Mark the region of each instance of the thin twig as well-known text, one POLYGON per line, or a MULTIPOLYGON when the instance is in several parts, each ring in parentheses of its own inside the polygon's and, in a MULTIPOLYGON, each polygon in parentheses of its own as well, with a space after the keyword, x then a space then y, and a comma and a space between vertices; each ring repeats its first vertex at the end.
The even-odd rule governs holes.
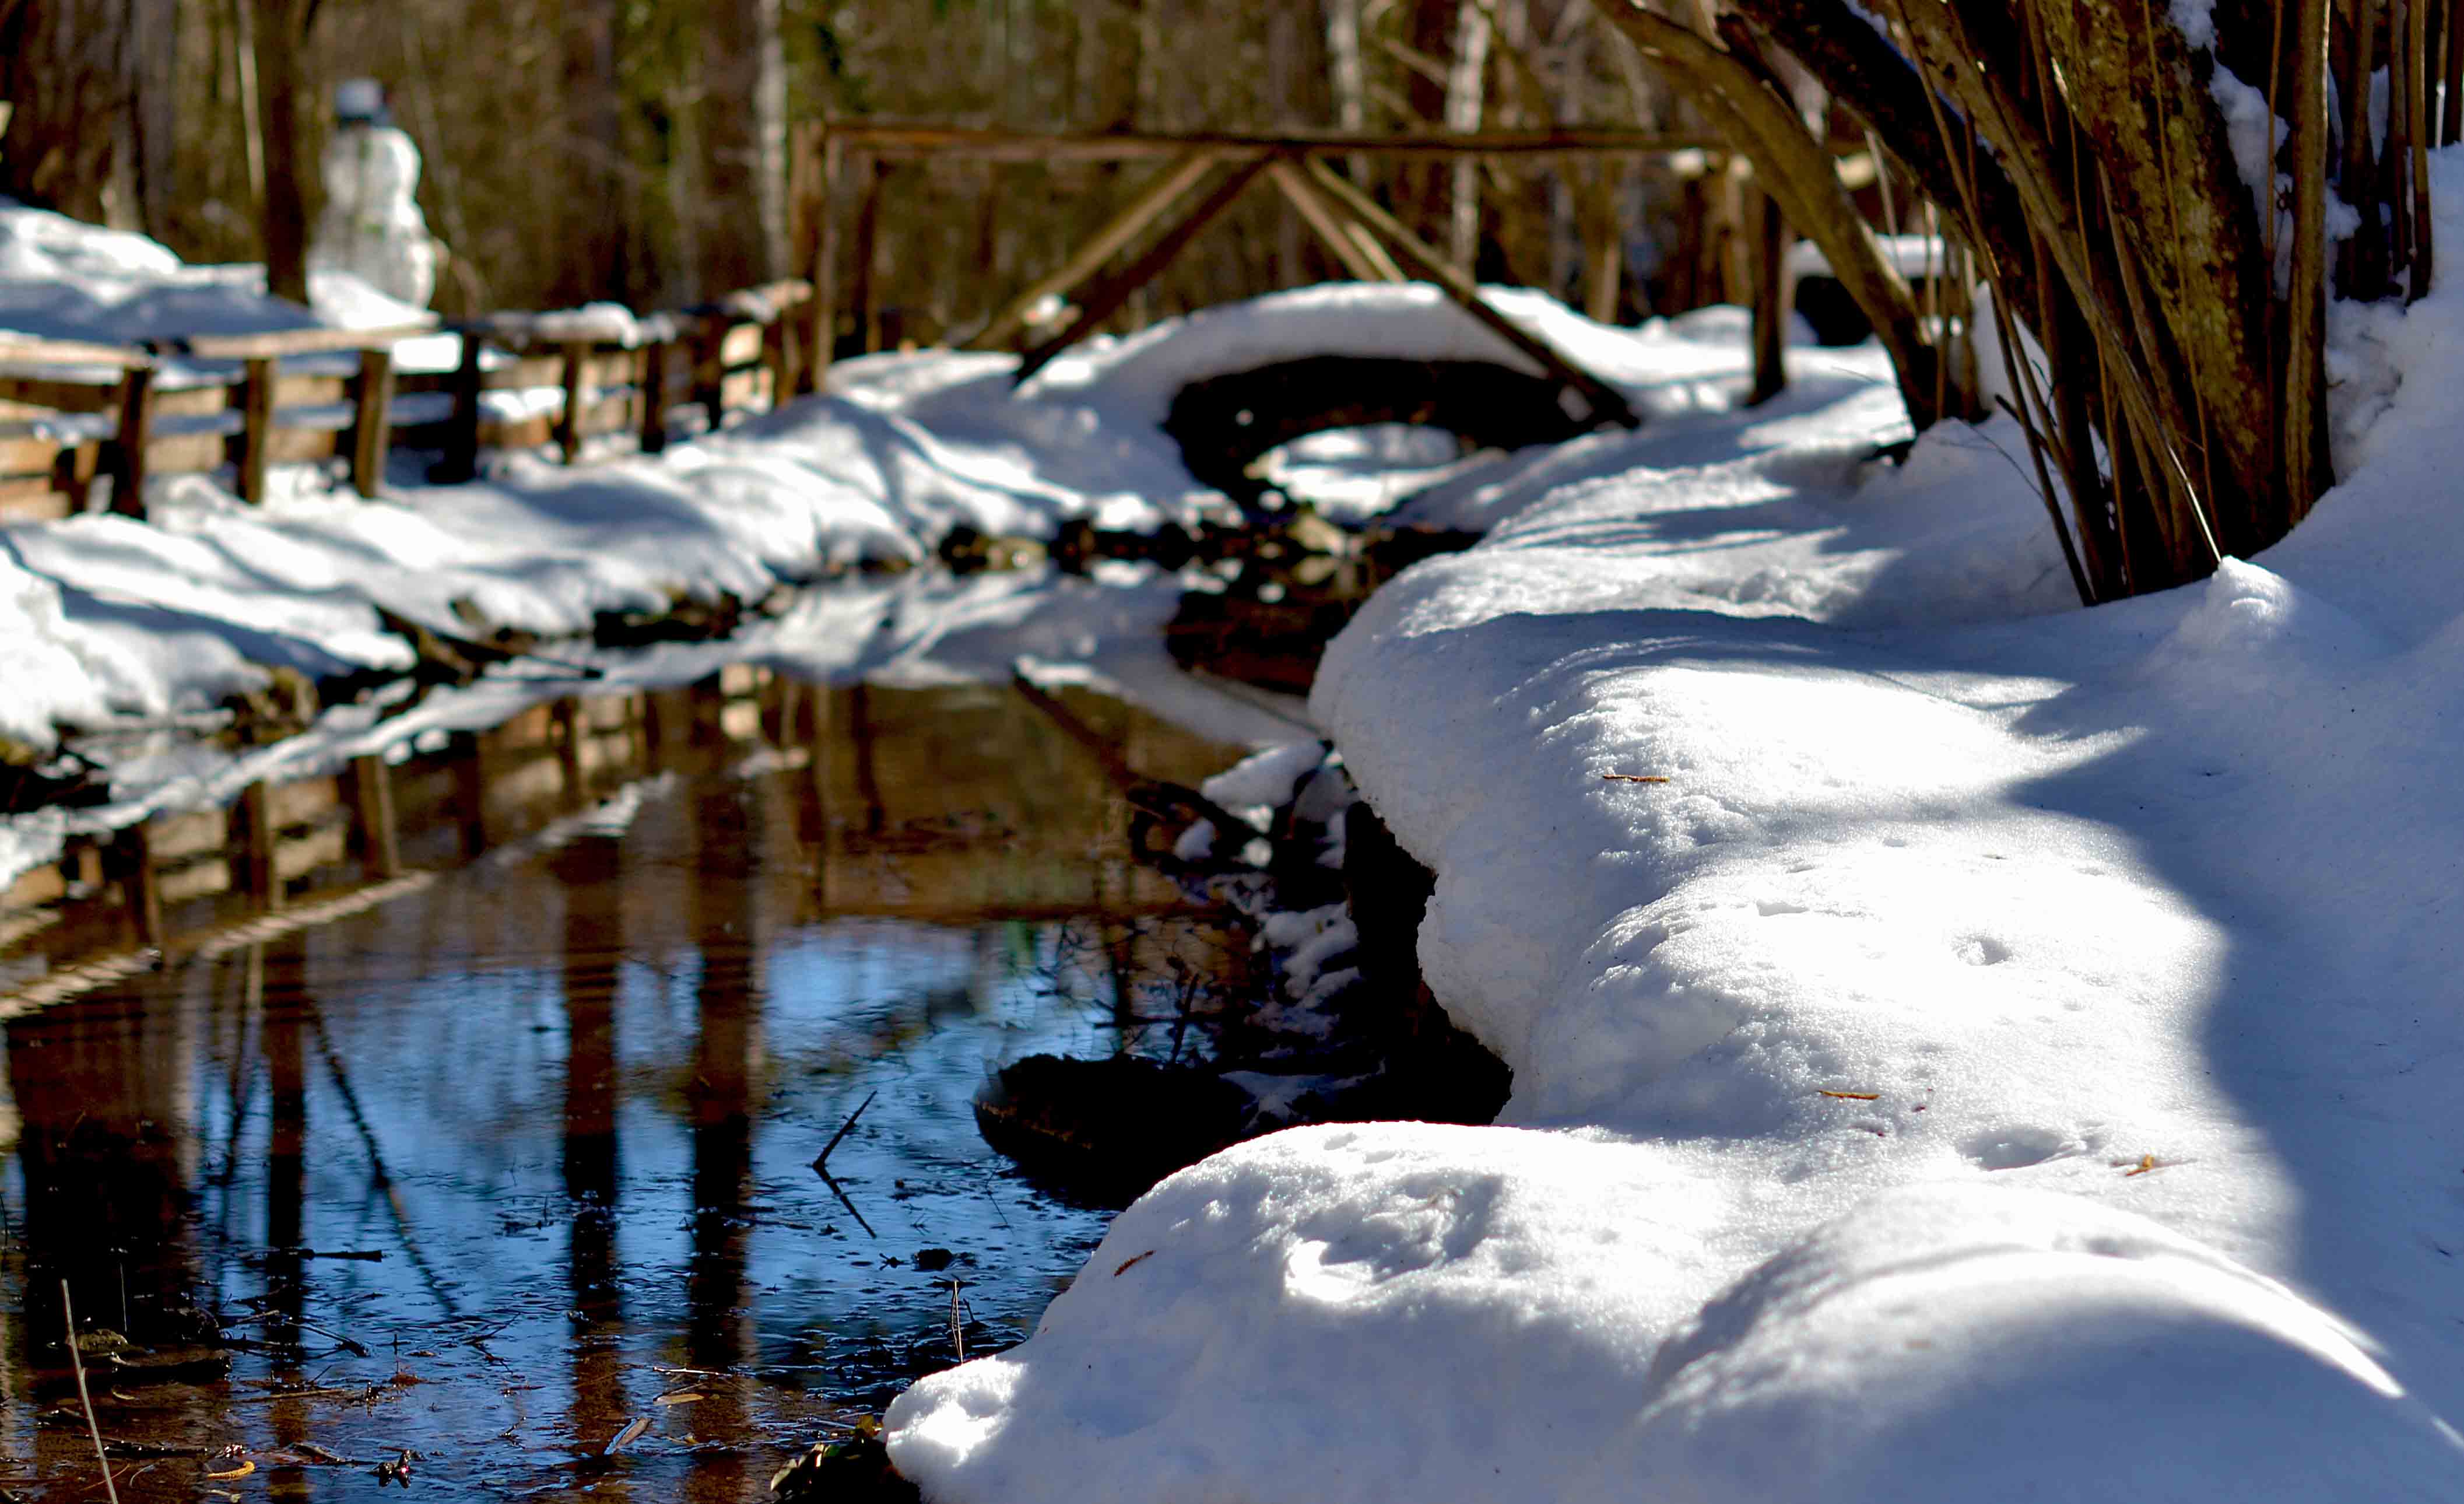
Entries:
POLYGON ((864 1218, 838 1182, 817 1164, 816 1171, 837 1198, 869 1237, 877 1238, 878 1234, 864 1218))
POLYGON ((99 1428, 91 1401, 77 1343, 69 1282, 64 1277, 61 1281, 64 1319, 67 1329, 67 1341, 80 1401, 100 1469, 110 1504, 119 1504, 116 1486, 99 1428))
POLYGON ((831 1153, 851 1129, 857 1120, 878 1094, 877 1089, 867 1096, 849 1116, 826 1143, 813 1162, 813 1167, 818 1171, 823 1171, 826 1180, 825 1164, 831 1153))

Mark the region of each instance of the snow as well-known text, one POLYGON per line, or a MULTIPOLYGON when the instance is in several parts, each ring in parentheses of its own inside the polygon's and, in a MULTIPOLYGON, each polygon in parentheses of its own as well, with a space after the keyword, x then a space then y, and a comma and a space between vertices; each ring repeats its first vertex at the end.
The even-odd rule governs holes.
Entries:
MULTIPOLYGON (((1898 472, 1864 459, 1886 424, 1855 391, 1803 392, 1781 416, 1714 413, 1661 433, 1592 436, 1438 498, 1494 525, 1474 551, 1422 563, 1381 590, 1328 653, 1310 707, 1397 839, 1437 875, 1418 949, 1433 995, 1514 1072, 1500 1126, 1302 1129, 1238 1148, 1172 1178, 1125 1214, 1027 1344, 917 1382, 888 1415, 890 1454, 934 1499, 1663 1498, 1780 1500, 2464 1498, 2464 1354, 2454 1293, 2464 1236, 2464 1116, 2447 1084, 2464 1039, 2455 1001, 2464 816, 2450 755, 2464 716, 2464 542, 2447 515, 2464 397, 2464 289, 2341 317, 2343 483, 2283 544, 2169 594, 2077 610, 2009 423, 1931 432, 1898 472)), ((2464 235, 2464 153, 2432 159, 2442 231, 2464 235)))
POLYGON ((622 304, 599 301, 569 309, 556 310, 532 315, 523 321, 527 332, 536 339, 545 341, 590 341, 632 345, 641 342, 644 322, 622 304))
MULTIPOLYGON (((29 625, 29 640, 77 643, 10 670, 10 723, 33 745, 52 745, 51 726, 202 711, 283 665, 313 675, 401 666, 403 646, 380 628, 376 607, 446 630, 460 630, 457 608, 494 625, 560 637, 586 631, 600 612, 659 610, 677 598, 759 600, 777 587, 864 564, 916 562, 952 530, 1046 539, 1072 520, 1131 531, 1193 522, 1221 501, 1190 476, 1172 442, 1156 430, 1158 384, 1242 368, 1282 351, 1457 354, 1511 361, 1522 358, 1430 287, 1309 289, 1166 323, 1132 340, 1092 342, 1013 391, 1011 357, 932 352, 849 362, 832 370, 833 391, 665 451, 569 471, 525 455, 500 456, 480 482, 398 491, 370 502, 291 474, 255 508, 203 476, 158 477, 149 490, 150 526, 100 515, 0 532, 22 612, 57 614, 75 630, 29 625)), ((305 324, 312 314, 262 297, 257 269, 182 267, 158 246, 29 210, 0 208, 0 227, 41 278, 0 284, 0 327, 103 342, 305 324)), ((1595 324, 1531 294, 1498 293, 1517 319, 1617 380, 1661 415, 1726 413, 1737 395, 1737 331, 1716 317, 1629 332, 1595 324)), ((625 338, 631 316, 603 305, 534 317, 561 337, 625 338)), ((350 319, 385 322, 407 312, 359 287, 350 319)))
MULTIPOLYGON (((1488 327, 1455 310, 1441 288, 1426 284, 1329 283, 1207 309, 1124 338, 1091 340, 1053 360, 1023 388, 1046 403, 1085 403, 1123 429, 1152 428, 1163 422, 1175 393, 1191 382, 1309 356, 1342 352, 1386 359, 1486 361, 1536 375, 1538 366, 1488 327)), ((1732 406, 1745 315, 1738 309, 1712 310, 1628 329, 1595 323, 1543 294, 1513 287, 1486 287, 1484 297, 1518 327, 1613 385, 1635 388, 1647 417, 1732 406)))
MULTIPOLYGON (((428 310, 394 300, 347 272, 318 268, 309 274, 310 308, 269 296, 261 265, 188 266, 158 242, 132 232, 109 231, 0 197, 0 330, 62 341, 123 344, 210 335, 254 334, 312 327, 384 328, 428 321, 428 310)), ((402 342, 395 346, 395 365, 405 370, 451 370, 459 362, 459 337, 440 333, 402 342)), ((170 362, 163 378, 166 386, 183 385, 189 369, 220 369, 210 363, 170 362)))
POLYGON ((1381 424, 1355 429, 1320 431, 1284 445, 1263 456, 1260 475, 1270 484, 1304 497, 1324 515, 1343 523, 1359 524, 1392 510, 1399 497, 1426 487, 1468 468, 1480 468, 1480 460, 1467 461, 1455 435, 1441 431, 1400 424, 1381 424))
POLYGON ((1123 1215, 1026 1345, 925 1381, 890 1412, 893 1460, 932 1498, 1345 1498, 1442 1501, 1527 1497, 1888 1501, 1985 1499, 2440 1498, 2463 1449, 2352 1338, 2286 1290, 2131 1212, 1988 1183, 1895 1190, 1793 1239, 1756 1273, 1697 1308, 1686 1292, 1736 1219, 1755 1216, 1751 1185, 1719 1198, 1622 1146, 1529 1131, 1388 1124, 1294 1130, 1226 1152, 1169 1181, 1123 1215))
MULTIPOLYGON (((1794 349, 1784 398, 1741 411, 1742 316, 1726 309, 1622 331, 1504 292, 1510 316, 1632 393, 1649 425, 1485 461, 1398 503, 1397 520, 1486 531, 1481 547, 1420 564, 1382 589, 1329 652, 1309 711, 1401 845, 1437 874, 1419 952, 1435 998, 1514 1072, 1501 1123, 1300 1129, 1235 1148, 1168 1180, 1122 1216, 1026 1344, 920 1381, 885 1418, 891 1459, 935 1500, 1673 1498, 1767 1501, 2464 1498, 2464 1357, 2453 1273, 2464 1241, 2464 1111, 2453 1098, 2464 818, 2451 754, 2464 718, 2464 539, 2448 517, 2453 434, 2464 429, 2464 291, 2441 288, 2409 310, 2338 308, 2331 330, 2341 486, 2285 543, 2179 591, 2079 611, 2010 421, 1931 431, 1896 468, 1875 458, 1907 428, 1878 351, 1794 349)), ((197 709, 267 669, 399 662, 377 607, 451 628, 457 605, 553 636, 682 596, 762 598, 843 564, 917 559, 952 527, 1045 537, 1071 519, 1151 528, 1210 504, 1155 426, 1185 381, 1321 352, 1520 361, 1428 288, 1348 287, 1285 294, 1075 350, 1014 392, 1008 357, 925 352, 834 367, 832 393, 666 452, 571 472, 514 456, 480 482, 359 500, 301 486, 251 509, 201 478, 165 485, 150 527, 99 516, 0 531, 0 734, 46 747, 58 725, 197 709)), ((1173 669, 1156 637, 1185 579, 1110 565, 1093 576, 867 574, 797 593, 735 641, 619 654, 559 647, 616 686, 682 682, 745 659, 808 677, 1099 683, 1265 752, 1207 785, 1237 819, 1321 787, 1324 746, 1275 713, 1173 669)), ((574 682, 534 662, 409 708, 341 706, 300 739, 233 753, 143 743, 113 767, 112 807, 0 823, 0 873, 41 859, 66 835, 502 717, 574 682)), ((1332 908, 1275 918, 1298 991, 1323 992, 1357 938, 1332 908)), ((142 246, 42 249, 72 292, 108 282, 142 246)), ((2464 244, 2464 152, 2432 158, 2442 234, 2464 244)))
MULTIPOLYGON (((1876 238, 1883 258, 1903 276, 1911 279, 1942 275, 1947 263, 1947 247, 1941 236, 1924 233, 1876 234, 1876 238)), ((1784 274, 1791 278, 1831 276, 1837 275, 1819 246, 1812 240, 1800 240, 1789 249, 1784 259, 1784 274)))

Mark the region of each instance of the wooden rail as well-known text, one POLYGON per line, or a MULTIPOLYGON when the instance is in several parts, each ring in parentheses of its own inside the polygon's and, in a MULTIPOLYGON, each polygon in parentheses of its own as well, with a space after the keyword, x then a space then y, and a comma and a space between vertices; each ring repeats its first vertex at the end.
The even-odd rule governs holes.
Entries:
POLYGON ((1221 157, 1397 155, 1411 157, 1616 155, 1658 155, 1691 149, 1725 149, 1716 139, 1700 135, 1591 129, 1382 134, 1310 132, 1272 134, 1100 132, 1037 132, 869 121, 831 121, 825 128, 844 148, 890 157, 959 156, 978 161, 1020 163, 1095 162, 1177 158, 1198 150, 1221 157))
POLYGON ((569 465, 593 438, 629 431, 646 453, 664 448, 679 406, 696 407, 705 429, 719 429, 730 414, 775 404, 797 385, 796 364, 803 356, 797 307, 811 297, 807 283, 788 279, 640 321, 644 337, 628 343, 539 333, 557 325, 537 316, 495 316, 449 331, 431 322, 362 330, 321 328, 193 337, 141 348, 0 334, 0 520, 42 520, 84 511, 94 479, 110 480, 109 509, 142 519, 147 476, 231 469, 234 491, 250 502, 263 501, 272 466, 342 458, 360 494, 377 496, 388 453, 399 446, 441 453, 435 479, 471 479, 483 450, 556 444, 569 465), (464 358, 457 371, 402 373, 392 356, 399 342, 443 331, 463 336, 464 358), (556 388, 562 398, 554 409, 513 419, 487 416, 486 391, 556 388), (236 371, 167 387, 162 378, 165 359, 236 362, 236 371), (397 392, 451 394, 446 415, 399 416, 397 392), (358 353, 356 371, 286 371, 283 362, 358 353), (329 409, 318 421, 298 409, 329 409))
POLYGON ((1444 290, 1463 310, 1580 394, 1596 421, 1632 426, 1639 420, 1628 403, 1607 384, 1520 329, 1487 302, 1469 271, 1423 243, 1332 168, 1334 158, 1663 157, 1720 146, 1702 135, 1592 129, 1415 133, 1026 132, 930 123, 824 120, 804 123, 795 134, 790 178, 812 298, 803 320, 806 361, 798 373, 798 390, 819 389, 837 343, 842 239, 833 207, 842 184, 852 177, 858 188, 846 298, 860 351, 873 348, 870 281, 883 177, 894 160, 951 156, 978 162, 1051 164, 1160 160, 1162 165, 1126 205, 1054 268, 1013 295, 965 344, 985 351, 1018 343, 1021 382, 1096 330, 1259 179, 1268 181, 1350 276, 1364 280, 1401 280, 1401 262, 1444 290), (1067 327, 1039 336, 1026 327, 1032 307, 1085 286, 1067 327), (1099 276, 1107 263, 1150 233, 1152 242, 1120 271, 1099 276), (1193 209, 1174 214, 1173 209, 1220 169, 1227 170, 1193 209))

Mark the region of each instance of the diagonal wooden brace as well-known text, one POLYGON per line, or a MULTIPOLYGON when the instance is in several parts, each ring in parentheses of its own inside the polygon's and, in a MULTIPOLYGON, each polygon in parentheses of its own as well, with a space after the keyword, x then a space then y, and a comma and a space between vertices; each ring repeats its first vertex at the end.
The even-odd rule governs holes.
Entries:
POLYGON ((1158 174, 1133 200, 1084 243, 1057 269, 1033 282, 1003 305, 984 327, 965 343, 965 348, 983 351, 1003 347, 1023 326, 1034 306, 1047 297, 1064 296, 1090 276, 1204 177, 1217 159, 1212 153, 1200 151, 1183 155, 1158 174))
POLYGON ((1242 165, 1131 266, 1101 283, 1088 296, 1077 318, 1065 330, 1023 354, 1013 383, 1023 383, 1050 361, 1095 331, 1139 289, 1163 272, 1189 243, 1238 198, 1265 171, 1270 159, 1262 155, 1242 165))
POLYGON ((1312 184, 1361 223, 1381 235, 1404 262, 1441 287, 1475 318, 1543 368, 1582 394, 1595 421, 1639 428, 1640 420, 1620 393, 1510 321, 1486 302, 1469 273, 1440 252, 1420 240, 1359 188, 1322 162, 1310 161, 1307 169, 1312 184))
POLYGON ((1267 169, 1272 182, 1333 257, 1357 280, 1399 282, 1407 279, 1387 253, 1364 228, 1341 215, 1317 193, 1300 168, 1288 161, 1277 160, 1267 169))

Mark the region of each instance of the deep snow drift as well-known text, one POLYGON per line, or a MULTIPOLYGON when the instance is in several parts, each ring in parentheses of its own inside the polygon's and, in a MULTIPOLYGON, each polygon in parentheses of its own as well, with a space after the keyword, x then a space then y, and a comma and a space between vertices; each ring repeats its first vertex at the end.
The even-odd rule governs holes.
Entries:
MULTIPOLYGON (((1750 453, 1751 414, 1661 437, 1592 438, 1458 490, 1501 524, 1479 549, 1419 565, 1379 593, 1329 653, 1311 706, 1397 838, 1439 876, 1419 948, 1433 992, 1515 1071, 1506 1127, 1309 1129, 1242 1146, 1167 1182, 1127 1214, 1026 1345, 920 1382, 890 1412, 891 1455, 935 1499, 1604 1498, 1786 1501, 2464 1499, 2464 1116, 2449 1078, 2464 1049, 2456 894, 2464 888, 2464 791, 2451 768, 2464 712, 2464 536, 2452 518, 2464 291, 2444 289, 2408 312, 2346 316, 2343 483, 2286 543, 2170 594, 2079 612, 2007 433, 1947 427, 1894 475, 1859 467, 1877 414, 1850 397, 1773 422, 1787 436, 1750 453)), ((2435 159, 2442 227, 2464 237, 2464 154, 2435 159)))

